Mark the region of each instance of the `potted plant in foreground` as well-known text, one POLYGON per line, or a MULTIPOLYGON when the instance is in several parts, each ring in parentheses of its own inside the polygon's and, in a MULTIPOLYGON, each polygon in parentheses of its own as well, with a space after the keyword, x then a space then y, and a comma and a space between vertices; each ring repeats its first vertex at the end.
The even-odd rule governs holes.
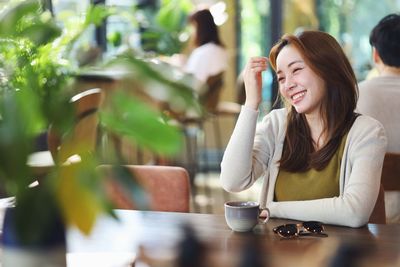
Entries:
MULTIPOLYGON (((3 229, 3 261, 6 254, 5 247, 24 248, 30 252, 58 250, 56 244, 61 244, 61 257, 65 258, 65 246, 64 227, 71 225, 88 234, 92 228, 98 215, 104 213, 114 216, 111 204, 106 196, 103 179, 96 171, 100 156, 95 152, 82 153, 80 163, 69 166, 57 163, 44 177, 37 177, 26 164, 28 157, 34 150, 34 140, 36 135, 51 124, 61 133, 70 131, 74 124, 74 111, 70 101, 73 92, 72 81, 76 71, 70 57, 71 48, 82 32, 91 24, 99 23, 112 12, 101 6, 90 7, 81 23, 80 27, 73 32, 62 32, 57 26, 50 14, 42 9, 39 1, 26 1, 3 10, 0 16, 0 182, 8 194, 15 197, 15 207, 6 213, 6 229, 3 229), (39 186, 30 189, 29 184, 40 178, 39 186), (59 230, 60 235, 53 234, 59 230)), ((160 114, 122 91, 111 97, 109 109, 101 111, 101 124, 104 130, 116 135, 125 135, 139 144, 161 154, 172 154, 178 152, 181 142, 181 135, 179 129, 168 125, 160 119, 160 114), (117 110, 109 110, 116 106, 117 110)), ((135 79, 139 74, 141 82, 150 82, 163 92, 166 101, 173 99, 182 110, 188 105, 192 106, 197 104, 188 87, 180 83, 171 80, 152 64, 142 60, 131 54, 126 54, 113 59, 111 63, 102 65, 103 68, 114 67, 123 68, 130 79, 135 79)), ((138 186, 130 177, 118 176, 119 181, 129 188, 133 198, 137 197, 138 186)), ((124 164, 118 157, 107 163, 124 164)), ((34 266, 34 262, 30 261, 29 266, 34 266)))

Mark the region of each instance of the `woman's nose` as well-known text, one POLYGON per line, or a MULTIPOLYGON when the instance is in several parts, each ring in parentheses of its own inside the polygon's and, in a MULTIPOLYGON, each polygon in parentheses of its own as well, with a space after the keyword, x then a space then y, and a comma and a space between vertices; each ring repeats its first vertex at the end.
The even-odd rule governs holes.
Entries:
POLYGON ((296 85, 292 78, 290 77, 286 77, 285 83, 284 86, 285 90, 290 90, 296 86, 296 85))

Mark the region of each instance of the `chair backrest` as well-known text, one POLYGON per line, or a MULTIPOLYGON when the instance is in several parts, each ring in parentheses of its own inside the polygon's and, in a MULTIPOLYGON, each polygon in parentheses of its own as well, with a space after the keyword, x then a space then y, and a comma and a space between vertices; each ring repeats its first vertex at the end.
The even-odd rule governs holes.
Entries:
POLYGON ((97 129, 99 121, 97 114, 100 107, 103 101, 103 94, 101 89, 97 88, 93 88, 82 92, 72 97, 71 100, 75 107, 75 124, 72 132, 64 139, 61 134, 56 132, 51 126, 48 133, 48 146, 54 160, 63 163, 71 156, 74 154, 78 154, 84 151, 94 151, 96 146, 97 138, 97 129))
POLYGON ((390 153, 386 153, 383 165, 381 180, 382 184, 383 184, 385 191, 400 191, 400 154, 390 153))
POLYGON ((209 77, 208 78, 206 82, 208 87, 206 92, 200 96, 200 101, 208 112, 213 112, 215 111, 220 99, 220 97, 224 82, 224 72, 221 72, 217 74, 209 77))
MULTIPOLYGON (((190 212, 190 185, 188 172, 182 167, 151 165, 124 165, 131 173, 136 180, 143 188, 148 195, 150 200, 149 207, 152 210, 159 211, 182 212, 190 212)), ((111 173, 112 165, 102 165, 97 168, 102 172, 104 172, 109 179, 107 181, 108 191, 115 208, 120 209, 135 209, 136 207, 132 200, 124 194, 124 190, 114 180, 111 173)))
POLYGON ((386 153, 383 164, 381 179, 381 185, 380 190, 376 204, 370 218, 370 223, 386 223, 385 201, 384 198, 384 191, 400 191, 400 154, 392 153, 386 153))
POLYGON ((369 223, 382 224, 386 224, 386 217, 385 204, 384 191, 384 187, 381 183, 380 189, 376 203, 373 211, 370 217, 369 222, 369 223))

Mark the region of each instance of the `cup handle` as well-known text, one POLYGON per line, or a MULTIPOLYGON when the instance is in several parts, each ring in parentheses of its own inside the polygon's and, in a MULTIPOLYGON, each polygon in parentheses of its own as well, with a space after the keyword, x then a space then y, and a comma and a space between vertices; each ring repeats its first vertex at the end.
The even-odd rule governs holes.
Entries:
POLYGON ((268 208, 261 208, 259 211, 259 219, 258 219, 260 223, 265 224, 267 223, 270 217, 270 212, 268 208), (262 218, 261 215, 263 215, 263 216, 262 218), (267 216, 264 217, 264 215, 265 215, 267 216))

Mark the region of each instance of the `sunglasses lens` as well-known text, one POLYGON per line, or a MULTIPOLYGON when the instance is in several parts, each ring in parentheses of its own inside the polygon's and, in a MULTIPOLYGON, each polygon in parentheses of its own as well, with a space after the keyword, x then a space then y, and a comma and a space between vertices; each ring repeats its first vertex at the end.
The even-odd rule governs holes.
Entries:
POLYGON ((297 233, 298 232, 297 227, 295 224, 285 224, 287 225, 282 225, 277 227, 273 229, 273 231, 282 237, 287 238, 295 236, 297 233))
POLYGON ((316 221, 308 221, 303 223, 303 227, 308 231, 314 233, 319 233, 323 232, 324 229, 321 223, 316 221))

